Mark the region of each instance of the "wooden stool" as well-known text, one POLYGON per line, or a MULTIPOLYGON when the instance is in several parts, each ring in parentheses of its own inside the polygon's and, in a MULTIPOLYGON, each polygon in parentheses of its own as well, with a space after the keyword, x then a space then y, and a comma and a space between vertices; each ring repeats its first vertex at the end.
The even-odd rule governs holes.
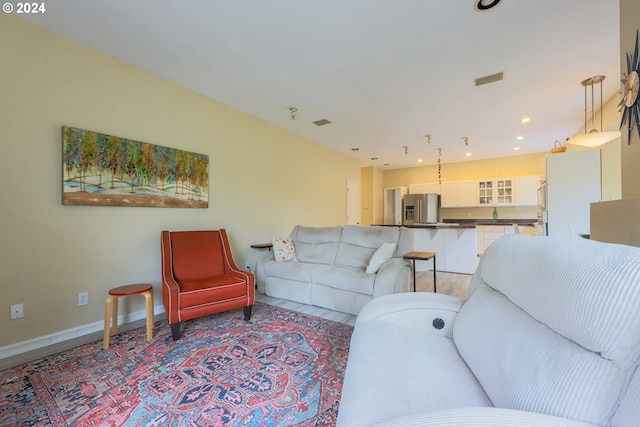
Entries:
POLYGON ((103 349, 109 349, 110 336, 117 334, 118 312, 118 298, 131 295, 144 295, 146 304, 146 319, 147 341, 152 340, 152 330, 154 322, 153 289, 152 285, 148 284, 132 284, 109 289, 109 296, 106 301, 105 310, 103 349), (111 329, 108 327, 111 323, 111 329))

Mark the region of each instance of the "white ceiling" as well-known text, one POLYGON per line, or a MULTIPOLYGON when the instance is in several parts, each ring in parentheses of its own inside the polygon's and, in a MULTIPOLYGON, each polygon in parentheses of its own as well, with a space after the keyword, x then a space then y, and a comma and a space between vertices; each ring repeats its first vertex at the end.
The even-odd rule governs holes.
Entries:
POLYGON ((95 0, 58 0, 46 2, 46 13, 22 17, 162 77, 360 160, 363 166, 396 168, 436 162, 441 147, 443 163, 548 151, 556 139, 562 141, 578 132, 584 124, 584 89, 579 82, 594 75, 607 75, 603 86, 605 102, 619 91, 619 2, 615 0, 505 0, 489 12, 474 11, 474 0, 95 0), (503 71, 506 80, 476 88, 472 79, 503 71), (333 123, 319 128, 311 122, 326 118, 333 123), (289 107, 297 107, 297 120, 291 120, 289 107), (527 126, 518 122, 524 115, 533 118, 527 126), (426 134, 433 134, 431 145, 427 144, 426 134), (469 146, 464 146, 463 137, 468 136, 469 146))

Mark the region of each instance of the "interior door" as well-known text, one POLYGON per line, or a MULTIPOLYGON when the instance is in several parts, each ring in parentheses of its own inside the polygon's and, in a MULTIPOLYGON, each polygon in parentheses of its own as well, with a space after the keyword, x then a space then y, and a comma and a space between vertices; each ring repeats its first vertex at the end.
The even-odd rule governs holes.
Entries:
POLYGON ((360 182, 353 180, 347 180, 347 224, 354 225, 360 225, 361 221, 360 200, 360 182))

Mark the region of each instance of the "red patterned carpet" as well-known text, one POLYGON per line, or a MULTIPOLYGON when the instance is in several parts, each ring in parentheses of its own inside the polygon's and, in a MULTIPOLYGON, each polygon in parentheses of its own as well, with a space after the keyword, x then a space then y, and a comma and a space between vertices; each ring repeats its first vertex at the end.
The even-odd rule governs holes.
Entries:
POLYGON ((110 350, 103 350, 99 341, 0 372, 0 426, 334 426, 336 420, 352 330, 351 326, 256 302, 252 321, 245 322, 240 309, 183 323, 183 338, 174 343, 166 320, 155 325, 153 341, 145 341, 145 328, 140 328, 112 337, 110 350))

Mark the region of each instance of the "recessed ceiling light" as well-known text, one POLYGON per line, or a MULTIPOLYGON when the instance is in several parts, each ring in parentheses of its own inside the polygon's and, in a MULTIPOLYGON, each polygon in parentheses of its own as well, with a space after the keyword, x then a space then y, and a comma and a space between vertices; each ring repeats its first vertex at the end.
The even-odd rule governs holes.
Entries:
POLYGON ((472 154, 469 152, 465 153, 466 158, 467 157, 470 157, 472 154))
POLYGON ((520 123, 525 124, 530 122, 531 120, 531 118, 529 117, 522 117, 524 118, 520 119, 520 123))
POLYGON ((481 12, 489 10, 495 7, 502 2, 500 1, 502 0, 476 0, 474 7, 475 10, 481 12))
POLYGON ((518 136, 514 139, 519 140, 523 140, 524 138, 525 137, 521 135, 519 136, 518 136))
POLYGON ((419 159, 417 160, 419 163, 423 162, 423 159, 419 159))
POLYGON ((514 152, 515 151, 520 150, 520 147, 518 146, 514 146, 516 147, 513 147, 514 152))

